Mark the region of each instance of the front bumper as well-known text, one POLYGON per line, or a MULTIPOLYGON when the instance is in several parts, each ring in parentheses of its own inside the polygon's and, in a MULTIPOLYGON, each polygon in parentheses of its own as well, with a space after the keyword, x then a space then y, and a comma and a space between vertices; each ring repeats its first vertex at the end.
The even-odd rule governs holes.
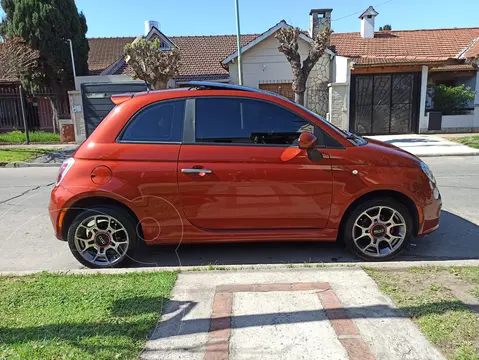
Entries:
POLYGON ((422 220, 419 227, 418 236, 422 236, 430 233, 438 229, 439 225, 440 217, 442 206, 442 201, 440 193, 438 199, 431 198, 431 201, 424 206, 422 210, 422 220))

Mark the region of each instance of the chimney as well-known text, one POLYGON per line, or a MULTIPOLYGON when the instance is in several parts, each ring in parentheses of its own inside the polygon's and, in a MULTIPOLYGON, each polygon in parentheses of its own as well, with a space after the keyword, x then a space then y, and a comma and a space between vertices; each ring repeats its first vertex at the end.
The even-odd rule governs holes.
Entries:
POLYGON ((310 12, 310 27, 309 32, 310 36, 314 39, 319 32, 326 27, 331 27, 331 14, 334 9, 312 9, 310 12))
POLYGON ((375 26, 375 18, 378 14, 372 6, 369 6, 368 9, 363 12, 359 17, 361 21, 361 37, 364 38, 374 38, 375 26))
POLYGON ((156 27, 159 31, 159 25, 158 21, 150 20, 146 20, 144 24, 145 25, 144 36, 147 36, 153 27, 156 27))

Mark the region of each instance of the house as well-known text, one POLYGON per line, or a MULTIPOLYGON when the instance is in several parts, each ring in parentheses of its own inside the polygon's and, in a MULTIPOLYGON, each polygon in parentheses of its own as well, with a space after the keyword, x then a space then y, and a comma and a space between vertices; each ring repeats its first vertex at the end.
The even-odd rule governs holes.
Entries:
MULTIPOLYGON (((479 95, 464 108, 449 112, 434 108, 432 87, 436 84, 455 85, 463 84, 479 90, 478 62, 479 54, 479 28, 465 28, 393 31, 375 31, 375 20, 378 14, 372 6, 359 16, 358 32, 348 33, 333 33, 330 47, 313 69, 309 77, 305 99, 306 106, 338 126, 362 134, 387 134, 479 131, 479 95)), ((181 54, 181 65, 179 75, 169 83, 169 87, 185 86, 190 80, 204 80, 221 82, 238 83, 236 35, 206 36, 167 36, 159 30, 158 22, 146 21, 144 37, 148 39, 159 38, 162 49, 178 48, 181 54)), ((290 26, 283 20, 260 34, 245 34, 241 36, 244 85, 276 92, 290 98, 294 96, 291 86, 292 78, 291 68, 284 55, 278 51, 274 34, 281 28, 290 26)), ((123 57, 123 49, 126 44, 135 41, 134 37, 120 38, 89 38, 90 49, 89 60, 90 76, 77 78, 76 85, 79 91, 84 83, 121 83, 134 81, 133 72, 123 57)), ((313 9, 310 13, 310 27, 300 35, 299 48, 302 59, 307 56, 310 44, 317 33, 325 26, 330 26, 332 9, 313 9)), ((78 92, 72 103, 82 104, 78 92)))

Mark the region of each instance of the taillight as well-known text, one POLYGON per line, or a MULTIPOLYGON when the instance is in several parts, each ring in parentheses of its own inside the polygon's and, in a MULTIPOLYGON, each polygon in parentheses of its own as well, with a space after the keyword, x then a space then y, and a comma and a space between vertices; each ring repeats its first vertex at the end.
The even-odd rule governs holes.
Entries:
POLYGON ((56 184, 58 186, 69 170, 73 165, 75 161, 74 158, 67 158, 62 164, 59 170, 59 171, 56 184))

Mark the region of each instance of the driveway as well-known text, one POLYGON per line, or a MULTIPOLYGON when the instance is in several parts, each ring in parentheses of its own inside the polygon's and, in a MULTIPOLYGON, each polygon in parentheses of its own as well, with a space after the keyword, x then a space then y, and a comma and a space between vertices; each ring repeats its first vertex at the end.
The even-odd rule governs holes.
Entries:
MULTIPOLYGON (((56 178, 57 168, 27 168, 9 169, 0 169, 0 252, 0 271, 45 270, 77 269, 82 267, 70 254, 67 244, 54 238, 47 210, 50 191, 56 178)), ((412 246, 397 260, 414 262, 428 260, 479 260, 479 208, 477 201, 479 194, 479 157, 455 157, 425 158, 426 162, 431 166, 439 183, 444 202, 440 229, 431 235, 416 240, 412 246)), ((251 264, 302 264, 311 262, 344 263, 359 261, 337 244, 321 243, 288 243, 189 245, 155 247, 136 255, 132 266, 140 267, 157 266, 242 265, 251 264)))
MULTIPOLYGON (((410 134, 406 135, 391 135, 369 136, 368 137, 394 145, 403 149, 417 156, 423 157, 450 156, 479 155, 479 150, 462 144, 447 140, 446 138, 436 135, 429 135, 410 134)), ((449 136, 450 139, 453 136, 449 136)))

